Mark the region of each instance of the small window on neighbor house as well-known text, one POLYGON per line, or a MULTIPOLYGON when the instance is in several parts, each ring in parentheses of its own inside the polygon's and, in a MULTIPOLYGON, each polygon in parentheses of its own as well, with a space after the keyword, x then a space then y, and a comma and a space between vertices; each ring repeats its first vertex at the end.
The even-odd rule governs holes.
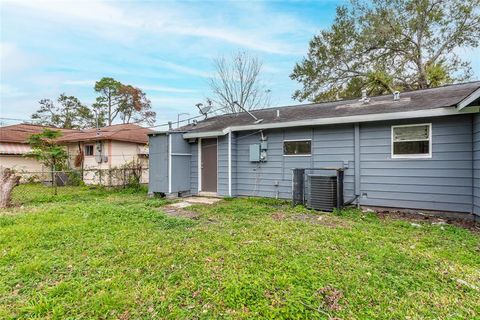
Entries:
POLYGON ((392 158, 431 158, 431 124, 419 124, 417 125, 406 125, 392 126, 392 158))
POLYGON ((85 145, 84 150, 85 148, 84 154, 85 152, 85 156, 93 156, 94 154, 94 146, 92 145, 85 145))
POLYGON ((303 155, 311 155, 311 140, 299 140, 295 141, 291 140, 293 141, 284 141, 284 155, 288 156, 303 155))

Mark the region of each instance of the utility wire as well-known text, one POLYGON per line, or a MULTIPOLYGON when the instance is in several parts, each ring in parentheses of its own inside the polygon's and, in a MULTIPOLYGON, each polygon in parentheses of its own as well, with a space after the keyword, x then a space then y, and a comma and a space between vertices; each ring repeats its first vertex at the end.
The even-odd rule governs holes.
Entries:
MULTIPOLYGON (((168 126, 175 123, 182 123, 197 119, 206 116, 202 114, 201 115, 195 116, 185 119, 183 119, 179 121, 170 121, 166 123, 151 126, 136 128, 132 128, 120 129, 113 132, 129 131, 141 130, 148 129, 152 129, 165 126, 168 126)), ((34 124, 34 120, 30 119, 28 120, 24 119, 12 118, 8 118, 0 117, 0 120, 5 120, 20 121, 34 124)), ((229 107, 226 106, 225 107, 221 107, 207 113, 214 113, 225 109, 229 107)), ((87 130, 96 130, 91 128, 87 130)), ((106 131, 108 132, 112 132, 113 131, 106 131)), ((57 128, 60 129, 64 129, 62 128, 57 128)))

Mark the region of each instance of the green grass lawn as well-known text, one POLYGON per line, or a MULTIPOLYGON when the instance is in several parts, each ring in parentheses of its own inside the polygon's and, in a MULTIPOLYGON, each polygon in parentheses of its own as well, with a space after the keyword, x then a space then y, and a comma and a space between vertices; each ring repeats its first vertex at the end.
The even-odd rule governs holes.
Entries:
POLYGON ((83 187, 61 189, 58 197, 53 197, 40 186, 19 186, 15 192, 14 202, 21 206, 0 212, 0 318, 78 319, 83 318, 145 319, 158 318, 185 319, 208 318, 270 318, 309 319, 334 317, 348 319, 472 319, 480 315, 480 235, 454 226, 423 223, 419 228, 407 221, 378 219, 375 215, 352 210, 323 215, 300 208, 293 209, 285 202, 261 199, 228 199, 211 206, 196 206, 192 210, 202 213, 197 220, 167 216, 163 211, 166 200, 148 198, 145 193, 108 191, 83 187))

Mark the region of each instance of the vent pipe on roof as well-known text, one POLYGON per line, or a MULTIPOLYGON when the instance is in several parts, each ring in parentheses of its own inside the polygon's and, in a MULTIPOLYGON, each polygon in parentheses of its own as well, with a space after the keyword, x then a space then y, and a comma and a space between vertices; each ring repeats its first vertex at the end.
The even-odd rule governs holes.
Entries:
POLYGON ((393 100, 395 101, 399 101, 400 99, 400 93, 399 91, 395 91, 394 93, 393 91, 393 100))
POLYGON ((362 91, 362 97, 359 101, 365 104, 367 104, 370 100, 367 95, 367 91, 368 90, 364 89, 362 91))
POLYGON ((279 118, 280 116, 280 111, 278 108, 276 111, 276 117, 279 118))

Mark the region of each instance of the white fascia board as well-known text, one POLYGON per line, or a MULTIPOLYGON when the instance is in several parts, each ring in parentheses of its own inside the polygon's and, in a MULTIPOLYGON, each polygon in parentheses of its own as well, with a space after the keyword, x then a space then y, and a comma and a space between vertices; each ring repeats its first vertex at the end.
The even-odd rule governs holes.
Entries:
POLYGON ((323 125, 338 124, 364 122, 381 121, 407 119, 440 116, 457 115, 461 113, 456 108, 448 107, 446 108, 440 108, 425 110, 411 111, 376 114, 360 115, 340 117, 326 118, 286 122, 258 125, 241 126, 228 128, 224 130, 239 131, 252 130, 269 129, 290 127, 323 125))
POLYGON ((168 135, 168 192, 169 194, 172 193, 172 135, 168 135))
POLYGON ((395 120, 443 116, 456 115, 466 113, 472 113, 479 112, 475 109, 465 109, 460 112, 456 107, 446 107, 442 108, 439 108, 423 110, 398 112, 375 114, 359 115, 340 117, 336 117, 313 119, 296 121, 282 122, 266 124, 255 124, 251 125, 227 127, 221 131, 199 132, 198 133, 194 132, 184 134, 183 138, 192 138, 209 137, 222 136, 230 133, 228 132, 257 130, 281 128, 291 127, 312 126, 338 124, 380 121, 395 120))
POLYGON ((184 139, 197 138, 207 138, 212 137, 212 138, 225 135, 229 132, 217 131, 209 131, 207 132, 192 132, 184 133, 183 136, 184 139))
POLYGON ((477 99, 480 98, 480 89, 477 89, 463 100, 459 103, 457 105, 458 110, 461 110, 468 106, 470 104, 477 99))

